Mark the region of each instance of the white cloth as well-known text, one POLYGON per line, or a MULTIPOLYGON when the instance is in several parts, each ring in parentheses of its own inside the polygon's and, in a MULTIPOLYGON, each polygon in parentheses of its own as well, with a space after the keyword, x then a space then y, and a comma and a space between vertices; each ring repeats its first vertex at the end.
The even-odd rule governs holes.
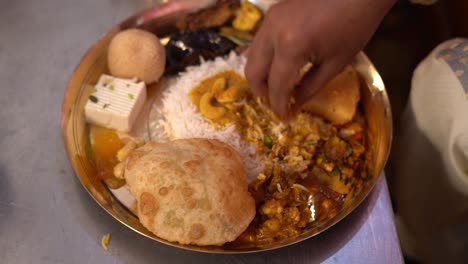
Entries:
POLYGON ((400 132, 395 140, 396 144, 393 155, 394 161, 396 196, 399 213, 405 229, 409 232, 402 237, 410 237, 416 254, 426 263, 439 263, 444 260, 450 263, 468 263, 468 102, 467 98, 468 86, 468 39, 454 39, 439 45, 416 69, 413 76, 411 93, 408 106, 404 114, 400 132))
POLYGON ((444 43, 435 49, 428 58, 420 64, 413 75, 412 88, 410 98, 416 121, 423 132, 442 154, 443 161, 447 170, 447 174, 454 188, 468 196, 468 103, 467 99, 468 85, 468 40, 456 39, 444 43))

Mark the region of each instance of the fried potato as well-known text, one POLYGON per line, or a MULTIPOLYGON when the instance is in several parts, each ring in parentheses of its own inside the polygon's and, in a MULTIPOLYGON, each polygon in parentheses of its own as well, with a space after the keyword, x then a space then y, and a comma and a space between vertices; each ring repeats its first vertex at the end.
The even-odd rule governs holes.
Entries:
POLYGON ((310 113, 321 116, 328 120, 334 124, 339 125, 345 124, 353 119, 355 115, 358 103, 360 99, 360 84, 358 74, 351 66, 347 66, 343 71, 328 83, 301 108, 310 113))
POLYGON ((182 244, 209 245, 220 245, 235 240, 248 226, 255 216, 255 202, 249 192, 242 159, 238 153, 228 145, 217 140, 201 139, 183 139, 165 143, 150 142, 132 152, 127 160, 125 174, 127 183, 138 204, 137 211, 141 223, 158 237, 182 244))

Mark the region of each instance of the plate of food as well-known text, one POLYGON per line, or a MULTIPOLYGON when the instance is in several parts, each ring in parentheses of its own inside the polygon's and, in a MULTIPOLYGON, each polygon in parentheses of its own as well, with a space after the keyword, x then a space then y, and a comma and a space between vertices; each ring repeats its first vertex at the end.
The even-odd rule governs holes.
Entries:
POLYGON ((352 212, 369 194, 385 166, 391 142, 392 129, 390 104, 381 78, 367 57, 362 53, 316 95, 287 123, 281 121, 263 99, 254 97, 244 74, 246 59, 242 52, 253 38, 271 1, 248 1, 222 0, 207 6, 177 1, 161 4, 134 15, 112 29, 91 47, 78 65, 69 82, 63 103, 62 132, 69 159, 82 185, 100 206, 122 224, 151 239, 173 246, 191 250, 214 253, 245 253, 276 249, 308 239, 331 227, 352 212))

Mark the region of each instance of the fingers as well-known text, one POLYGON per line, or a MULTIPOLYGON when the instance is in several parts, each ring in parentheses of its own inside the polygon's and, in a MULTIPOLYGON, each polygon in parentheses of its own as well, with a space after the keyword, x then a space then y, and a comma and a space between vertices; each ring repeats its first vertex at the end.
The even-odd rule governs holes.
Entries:
POLYGON ((330 62, 324 62, 323 64, 317 65, 313 67, 310 71, 306 73, 300 84, 294 91, 294 97, 296 102, 293 107, 293 111, 298 111, 304 103, 305 103, 315 94, 332 78, 339 72, 339 68, 330 62))
POLYGON ((246 57, 247 59, 248 57, 249 47, 248 45, 244 45, 242 46, 238 46, 240 47, 236 48, 236 52, 242 56, 246 57))
POLYGON ((245 70, 245 74, 248 81, 252 88, 253 93, 257 96, 268 97, 268 87, 267 82, 270 68, 273 57, 273 47, 269 38, 267 30, 265 27, 262 27, 255 37, 253 42, 250 47, 248 51, 248 59, 245 70))
POLYGON ((291 56, 288 52, 284 50, 275 50, 275 54, 268 79, 268 94, 271 108, 281 119, 287 119, 290 112, 290 103, 289 101, 291 96, 301 68, 305 63, 305 61, 295 56, 291 56))

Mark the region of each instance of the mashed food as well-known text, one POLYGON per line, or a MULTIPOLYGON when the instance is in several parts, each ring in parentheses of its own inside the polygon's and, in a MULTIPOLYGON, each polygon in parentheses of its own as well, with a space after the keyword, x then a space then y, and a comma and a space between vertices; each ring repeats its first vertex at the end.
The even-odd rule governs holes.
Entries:
POLYGON ((138 204, 137 213, 142 224, 157 236, 170 241, 182 244, 209 245, 220 245, 234 240, 244 231, 255 216, 255 202, 249 192, 242 160, 238 153, 228 145, 216 140, 200 139, 185 139, 164 143, 150 142, 130 154, 126 164, 125 177, 128 185, 138 204))

